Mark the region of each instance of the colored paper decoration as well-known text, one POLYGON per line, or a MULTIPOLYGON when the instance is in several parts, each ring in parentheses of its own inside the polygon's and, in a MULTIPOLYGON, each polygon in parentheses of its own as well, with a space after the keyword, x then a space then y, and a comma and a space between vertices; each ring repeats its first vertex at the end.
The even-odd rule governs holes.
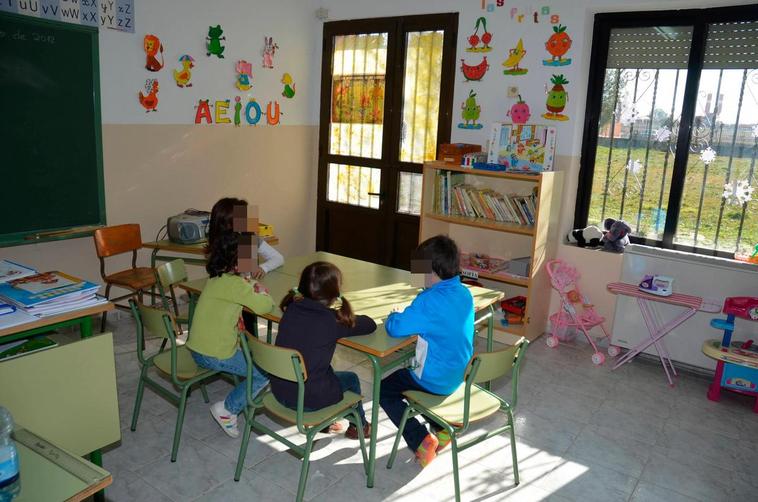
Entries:
POLYGON ((231 119, 227 116, 228 109, 230 105, 230 101, 228 99, 223 101, 216 101, 215 106, 215 122, 218 124, 226 124, 231 123, 231 119))
POLYGON ((247 122, 251 125, 255 125, 259 122, 262 115, 262 111, 258 103, 253 99, 251 99, 245 108, 245 117, 247 122), (251 118, 251 110, 255 111, 255 116, 251 118))
POLYGON ((209 100, 204 100, 200 99, 197 108, 196 106, 195 124, 200 124, 202 120, 205 120, 207 124, 212 124, 212 118, 210 110, 209 100))
POLYGON ((157 111, 159 85, 157 79, 147 79, 144 88, 145 94, 141 91, 138 92, 139 103, 145 108, 146 112, 157 111))
POLYGON ((724 186, 724 191, 722 197, 729 203, 740 206, 752 201, 752 194, 755 189, 751 186, 747 180, 738 180, 740 181, 726 183, 724 186))
POLYGON ((235 127, 239 127, 241 122, 241 108, 242 110, 241 100, 239 96, 235 96, 234 117, 234 125, 235 127))
POLYGON ((550 66, 563 66, 571 64, 571 58, 565 58, 563 57, 571 47, 572 43, 572 40, 566 31, 566 26, 560 25, 553 26, 553 33, 545 44, 546 49, 551 55, 551 59, 547 59, 543 60, 543 65, 550 66))
POLYGON ((470 47, 466 48, 466 52, 487 52, 491 51, 491 47, 488 46, 492 39, 492 34, 486 30, 486 19, 483 17, 479 17, 476 21, 474 33, 468 37, 468 42, 470 47), (480 38, 478 34, 481 25, 483 29, 483 33, 480 38), (481 41, 482 46, 479 45, 481 41))
POLYGON ((181 88, 187 87, 191 87, 192 83, 190 82, 191 76, 191 70, 194 66, 195 59, 186 54, 181 56, 178 60, 182 67, 180 70, 174 69, 173 71, 173 75, 177 86, 181 88))
POLYGON ((555 156, 556 134, 556 128, 551 126, 537 125, 523 125, 494 122, 491 128, 487 163, 504 165, 509 170, 529 172, 553 171, 555 156))
POLYGON ((512 123, 520 125, 525 124, 531 116, 530 109, 528 105, 521 97, 521 95, 518 95, 518 102, 513 105, 507 114, 511 117, 512 123))
POLYGON ((469 65, 461 58, 461 70, 463 74, 467 81, 480 81, 484 76, 489 68, 486 55, 484 56, 482 61, 476 65, 469 65))
POLYGON ((280 117, 281 113, 280 110, 280 106, 278 102, 274 101, 273 103, 269 102, 267 106, 267 113, 266 111, 267 119, 267 123, 270 125, 278 125, 280 121, 280 117))
POLYGON ((149 71, 156 72, 162 69, 164 65, 163 52, 163 48, 162 44, 157 36, 149 34, 144 37, 143 45, 146 56, 146 63, 145 68, 149 71), (161 61, 158 61, 156 56, 160 51, 161 61))
POLYGON ((701 151, 700 156, 701 161, 706 165, 708 165, 716 159, 717 155, 716 151, 709 146, 705 149, 701 151))
POLYGON ((227 39, 223 35, 223 30, 220 25, 216 25, 215 27, 209 26, 208 33, 206 38, 207 56, 215 55, 219 58, 224 58, 223 51, 224 53, 225 47, 220 42, 227 39))
POLYGON ((275 53, 279 48, 279 46, 273 42, 273 37, 264 37, 264 47, 262 51, 263 61, 263 68, 273 69, 273 60, 275 53))
POLYGON ((568 94, 563 86, 570 82, 562 75, 553 75, 551 79, 553 86, 548 92, 547 95, 546 107, 548 112, 542 115, 543 118, 550 120, 565 121, 569 120, 568 116, 562 114, 568 100, 568 94))
POLYGON ((284 86, 283 93, 282 91, 282 96, 289 99, 293 98, 296 92, 294 83, 292 77, 289 73, 284 73, 282 77, 281 82, 284 86))
POLYGON ((252 86, 252 64, 244 60, 241 60, 236 63, 235 68, 237 75, 235 86, 241 91, 245 91, 249 90, 252 86))
POLYGON ((506 75, 525 75, 528 71, 527 69, 519 67, 519 64, 526 54, 527 52, 524 48, 522 39, 520 38, 517 43, 516 47, 509 50, 509 57, 501 64, 507 69, 502 72, 506 75))
POLYGON ((465 129, 480 129, 484 126, 477 122, 481 113, 481 106, 477 104, 476 95, 472 89, 464 103, 462 103, 461 108, 462 110, 461 115, 464 122, 458 124, 458 128, 465 129))

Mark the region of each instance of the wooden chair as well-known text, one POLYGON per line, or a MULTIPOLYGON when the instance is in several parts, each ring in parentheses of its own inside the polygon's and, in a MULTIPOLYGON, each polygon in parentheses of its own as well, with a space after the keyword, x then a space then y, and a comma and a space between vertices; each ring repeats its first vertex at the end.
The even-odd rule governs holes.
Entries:
MULTIPOLYGON (((136 296, 141 304, 144 291, 153 287, 156 282, 154 269, 149 267, 136 267, 137 252, 142 246, 141 232, 138 224, 125 224, 97 229, 94 234, 94 239, 97 255, 100 261, 100 269, 101 277, 106 284, 105 297, 114 302, 136 296), (132 268, 106 275, 105 268, 105 259, 110 257, 132 251, 132 268), (109 298, 111 286, 115 286, 129 290, 130 293, 113 299, 109 298)), ((101 331, 105 331, 107 313, 103 313, 101 331)), ((119 307, 129 309, 125 305, 119 307)))

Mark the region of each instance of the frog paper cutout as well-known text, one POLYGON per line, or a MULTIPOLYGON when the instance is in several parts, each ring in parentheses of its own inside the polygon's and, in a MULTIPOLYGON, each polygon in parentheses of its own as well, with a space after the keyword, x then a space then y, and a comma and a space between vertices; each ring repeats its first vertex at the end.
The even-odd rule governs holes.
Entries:
POLYGON ((146 56, 146 63, 145 67, 148 71, 155 72, 159 71, 164 67, 163 48, 162 44, 157 36, 150 34, 144 36, 143 46, 146 56), (156 56, 160 51, 161 61, 158 61, 156 56))
POLYGON ((215 55, 219 58, 224 58, 223 52, 224 52, 226 46, 221 45, 221 41, 227 39, 223 36, 223 30, 220 25, 216 25, 215 27, 209 26, 206 45, 207 47, 207 56, 215 55))
POLYGON ((477 123, 481 113, 481 106, 476 103, 476 93, 471 89, 466 100, 461 106, 462 111, 461 116, 464 122, 458 124, 458 128, 465 129, 480 129, 483 127, 481 123, 477 123))
POLYGON ((245 91, 249 90, 252 86, 252 64, 244 60, 241 60, 236 63, 235 70, 237 74, 237 77, 235 85, 240 91, 245 91))

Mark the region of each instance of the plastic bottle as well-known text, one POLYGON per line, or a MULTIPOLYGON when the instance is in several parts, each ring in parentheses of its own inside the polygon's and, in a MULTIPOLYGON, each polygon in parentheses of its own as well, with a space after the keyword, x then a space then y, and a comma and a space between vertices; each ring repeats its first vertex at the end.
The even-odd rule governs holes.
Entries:
POLYGON ((14 441, 11 436, 13 429, 13 420, 9 411, 0 405, 0 502, 9 502, 20 492, 19 473, 19 464, 18 455, 14 441))

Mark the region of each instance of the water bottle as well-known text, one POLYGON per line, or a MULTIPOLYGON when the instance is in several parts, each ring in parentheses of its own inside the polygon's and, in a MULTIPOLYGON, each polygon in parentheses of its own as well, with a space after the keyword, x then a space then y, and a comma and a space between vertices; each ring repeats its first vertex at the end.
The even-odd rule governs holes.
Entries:
POLYGON ((0 405, 0 502, 9 502, 20 492, 19 473, 19 464, 18 455, 14 441, 11 436, 13 429, 13 420, 9 411, 0 405))

